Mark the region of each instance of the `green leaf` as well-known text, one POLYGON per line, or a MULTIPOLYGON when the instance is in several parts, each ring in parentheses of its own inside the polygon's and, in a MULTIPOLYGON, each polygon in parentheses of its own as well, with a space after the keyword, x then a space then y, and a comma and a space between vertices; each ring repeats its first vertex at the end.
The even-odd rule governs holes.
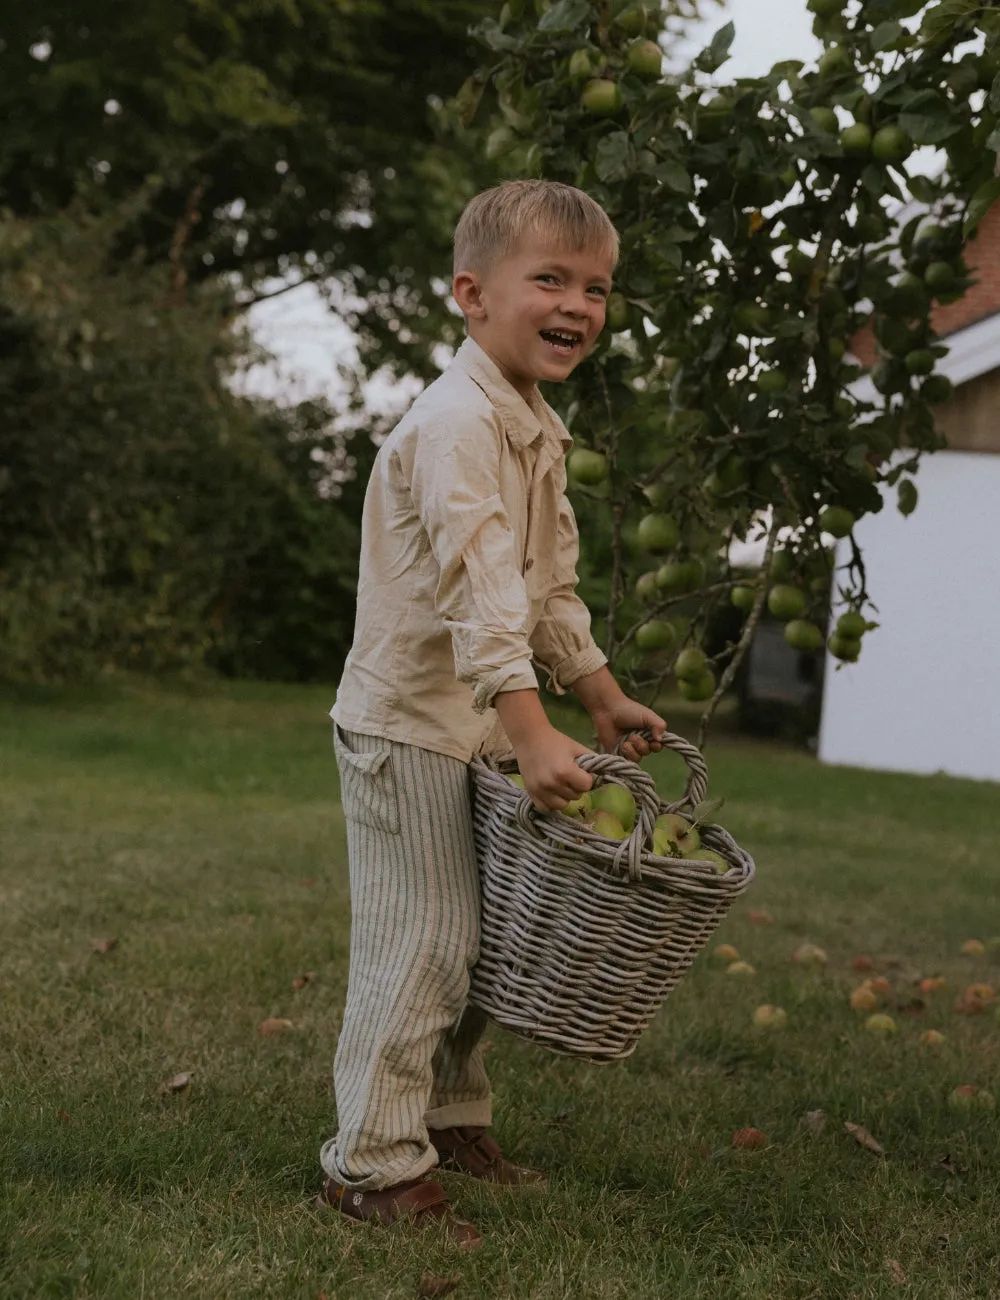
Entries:
POLYGON ((970 202, 963 228, 963 234, 967 237, 975 230, 1000 196, 1000 177, 994 177, 980 188, 973 197, 970 202))
POLYGON ((634 164, 628 133, 621 129, 603 137, 598 143, 595 156, 595 169, 599 178, 607 183, 624 180, 632 171, 634 164))
POLYGON ((898 483, 897 494, 898 510, 904 517, 910 515, 916 507, 918 499, 918 491, 912 479, 903 479, 898 483))
POLYGON ((866 443, 855 443, 848 450, 844 458, 846 464, 855 469, 861 469, 866 460, 868 448, 866 443))
POLYGON ((711 824, 707 821, 725 805, 725 798, 720 796, 702 800, 692 810, 691 820, 694 825, 711 824))
POLYGON ((693 185, 689 173, 681 163, 672 161, 667 161, 656 168, 654 175, 670 189, 676 193, 687 195, 693 193, 693 185))
POLYGON ((568 32, 573 31, 592 14, 592 7, 588 0, 560 0, 543 15, 538 23, 538 30, 548 32, 568 32))
POLYGON ((917 174, 908 178, 908 187, 913 197, 919 202, 929 204, 934 203, 938 196, 938 188, 931 179, 921 174, 917 174))
POLYGON ((898 21, 890 20, 881 23, 876 26, 871 35, 871 42, 873 50, 880 51, 890 48, 898 39, 903 30, 902 26, 898 21))
POLYGON ((925 14, 920 27, 920 35, 930 41, 935 41, 939 38, 952 35, 955 27, 960 26, 963 20, 977 14, 984 7, 981 0, 941 0, 941 2, 930 7, 925 14))
POLYGON ((710 72, 717 70, 730 56, 730 50, 735 34, 735 25, 730 21, 716 32, 707 48, 701 52, 695 61, 697 67, 710 72))
POLYGON ((1000 114, 1000 73, 998 73, 994 80, 990 91, 989 100, 989 108, 991 112, 1000 114))
POLYGON ((986 147, 996 153, 1000 154, 1000 125, 997 125, 987 140, 986 147))
POLYGON ((925 145, 941 143, 962 129, 964 122, 946 98, 935 91, 928 90, 917 95, 907 103, 899 117, 899 125, 916 144, 925 145))

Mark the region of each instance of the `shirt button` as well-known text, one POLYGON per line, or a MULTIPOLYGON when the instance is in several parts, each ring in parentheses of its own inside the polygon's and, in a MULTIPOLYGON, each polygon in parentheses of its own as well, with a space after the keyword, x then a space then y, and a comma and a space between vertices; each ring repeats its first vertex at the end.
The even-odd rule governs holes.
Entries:
POLYGON ((532 558, 528 558, 525 563, 525 573, 532 568, 534 562, 532 558))

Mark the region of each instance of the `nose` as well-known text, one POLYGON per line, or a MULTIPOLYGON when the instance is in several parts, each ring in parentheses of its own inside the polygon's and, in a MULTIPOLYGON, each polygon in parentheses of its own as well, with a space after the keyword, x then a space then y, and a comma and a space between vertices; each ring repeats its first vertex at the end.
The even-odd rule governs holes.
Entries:
POLYGON ((591 301, 587 298, 584 290, 568 287, 562 301, 561 308, 564 314, 578 318, 587 318, 590 314, 592 305, 591 301))

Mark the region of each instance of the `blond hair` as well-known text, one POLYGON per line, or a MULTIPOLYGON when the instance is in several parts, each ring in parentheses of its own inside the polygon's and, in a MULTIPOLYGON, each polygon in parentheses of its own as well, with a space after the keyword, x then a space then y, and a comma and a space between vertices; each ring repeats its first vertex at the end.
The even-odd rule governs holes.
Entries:
POLYGON ((468 203, 459 220, 454 235, 454 273, 472 270, 484 275, 514 249, 524 233, 529 232, 567 242, 576 250, 595 247, 610 250, 613 264, 617 262, 619 249, 618 232, 604 210, 582 190, 562 183, 543 180, 510 180, 481 192, 468 203))

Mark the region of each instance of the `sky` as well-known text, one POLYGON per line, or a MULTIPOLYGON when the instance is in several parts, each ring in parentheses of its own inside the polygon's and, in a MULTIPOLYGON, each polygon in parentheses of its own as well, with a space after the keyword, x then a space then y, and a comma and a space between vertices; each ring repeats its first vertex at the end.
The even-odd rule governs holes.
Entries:
MULTIPOLYGON (((318 395, 339 396, 335 370, 337 360, 347 360, 352 356, 351 334, 347 327, 328 311, 318 294, 308 285, 256 306, 249 315, 255 337, 276 357, 275 364, 250 370, 243 383, 246 390, 291 402, 318 395)), ((731 56, 719 74, 726 78, 761 75, 778 61, 795 58, 809 60, 819 52, 820 44, 811 32, 812 17, 803 0, 730 0, 722 6, 712 5, 702 25, 691 33, 689 57, 708 42, 716 29, 733 20, 736 33, 731 56)), ((415 390, 405 387, 390 388, 376 381, 366 391, 370 405, 380 410, 402 409, 412 397, 415 390)))

